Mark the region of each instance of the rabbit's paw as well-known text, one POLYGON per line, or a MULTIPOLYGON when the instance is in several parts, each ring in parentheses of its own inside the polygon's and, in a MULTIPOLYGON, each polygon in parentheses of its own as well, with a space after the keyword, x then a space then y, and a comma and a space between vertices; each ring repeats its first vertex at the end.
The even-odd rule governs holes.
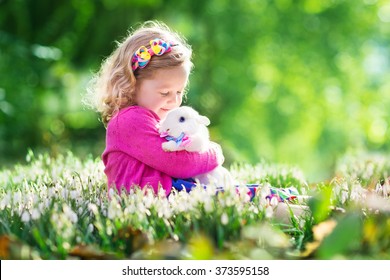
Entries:
POLYGON ((163 150, 166 151, 175 151, 179 150, 177 148, 176 142, 172 141, 167 141, 169 142, 164 142, 162 145, 163 150))

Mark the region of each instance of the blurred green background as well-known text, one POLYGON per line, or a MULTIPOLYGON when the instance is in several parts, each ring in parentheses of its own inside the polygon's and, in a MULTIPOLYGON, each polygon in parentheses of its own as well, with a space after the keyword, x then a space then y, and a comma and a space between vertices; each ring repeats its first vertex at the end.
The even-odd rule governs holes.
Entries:
POLYGON ((0 168, 23 160, 29 148, 38 151, 48 150, 54 155, 69 149, 81 157, 91 153, 98 157, 104 149, 105 130, 96 113, 84 108, 81 101, 92 74, 98 70, 102 60, 112 52, 116 42, 124 37, 131 26, 152 19, 161 20, 186 37, 193 48, 195 69, 192 75, 187 103, 209 117, 213 123, 210 128, 212 139, 223 146, 227 166, 233 162, 257 163, 262 159, 278 163, 287 163, 300 167, 312 182, 330 177, 336 160, 346 152, 367 151, 389 152, 390 66, 390 1, 380 0, 226 0, 169 1, 157 0, 0 0, 0 168))

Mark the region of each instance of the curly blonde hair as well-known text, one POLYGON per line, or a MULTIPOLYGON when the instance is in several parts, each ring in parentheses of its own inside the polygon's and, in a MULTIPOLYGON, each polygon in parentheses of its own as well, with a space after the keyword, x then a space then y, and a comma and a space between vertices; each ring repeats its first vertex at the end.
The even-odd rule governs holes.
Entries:
POLYGON ((102 121, 106 127, 110 119, 121 109, 135 104, 135 96, 136 84, 143 79, 151 79, 155 71, 162 68, 174 67, 183 65, 190 72, 193 65, 191 61, 192 52, 191 48, 186 42, 184 38, 177 33, 170 30, 168 26, 160 22, 154 21, 148 21, 143 24, 137 29, 126 37, 123 41, 118 43, 117 47, 109 57, 103 62, 99 71, 91 81, 88 91, 87 103, 93 106, 101 115, 102 121), (131 60, 134 53, 142 46, 149 46, 149 41, 158 38, 171 43, 176 44, 169 53, 159 56, 154 56, 145 68, 132 70, 131 60))

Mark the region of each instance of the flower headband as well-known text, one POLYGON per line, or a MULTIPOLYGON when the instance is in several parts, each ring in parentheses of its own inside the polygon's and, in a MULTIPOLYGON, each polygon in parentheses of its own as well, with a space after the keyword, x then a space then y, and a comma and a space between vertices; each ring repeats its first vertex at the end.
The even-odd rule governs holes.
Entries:
POLYGON ((144 68, 148 64, 151 59, 152 56, 155 55, 160 56, 171 51, 171 47, 178 45, 176 44, 168 43, 161 39, 157 38, 155 39, 150 41, 150 48, 144 47, 146 46, 141 46, 134 54, 131 61, 132 65, 132 70, 134 71, 139 68, 144 68))

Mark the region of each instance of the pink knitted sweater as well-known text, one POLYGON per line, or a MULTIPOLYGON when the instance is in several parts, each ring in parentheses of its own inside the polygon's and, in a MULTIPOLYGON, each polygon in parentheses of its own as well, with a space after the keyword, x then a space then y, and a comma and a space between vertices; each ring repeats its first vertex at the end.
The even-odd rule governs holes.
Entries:
POLYGON ((211 171, 224 161, 221 149, 218 145, 214 145, 207 151, 203 153, 197 153, 184 151, 172 152, 166 152, 162 150, 161 144, 166 140, 160 136, 156 127, 159 121, 159 117, 153 112, 145 108, 138 106, 130 106, 122 110, 109 121, 106 134, 106 148, 102 156, 108 181, 109 188, 115 186, 119 192, 121 187, 125 187, 128 192, 133 185, 138 185, 142 188, 147 185, 151 185, 157 194, 159 183, 165 191, 167 196, 170 192, 172 187, 172 177, 181 179, 188 178, 211 171))

